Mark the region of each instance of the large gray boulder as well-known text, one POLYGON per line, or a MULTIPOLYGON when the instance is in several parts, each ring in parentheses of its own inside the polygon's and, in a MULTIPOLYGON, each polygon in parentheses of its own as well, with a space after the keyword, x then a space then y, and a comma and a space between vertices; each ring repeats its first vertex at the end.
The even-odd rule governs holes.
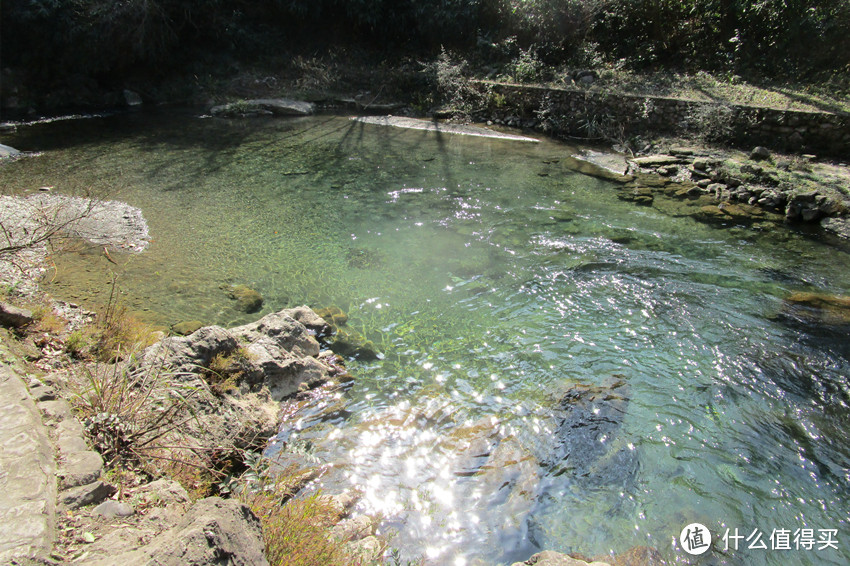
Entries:
POLYGON ((329 367, 315 357, 294 355, 286 350, 275 346, 273 339, 266 336, 244 347, 249 357, 248 368, 245 372, 246 381, 253 386, 262 385, 266 386, 274 400, 279 401, 302 391, 316 387, 329 379, 330 373, 329 367))
POLYGON ((141 373, 156 372, 170 376, 176 387, 186 387, 183 396, 192 415, 178 433, 184 437, 175 439, 174 444, 256 450, 258 441, 274 435, 278 430, 281 400, 330 381, 338 372, 319 357, 319 346, 314 334, 326 324, 306 306, 270 314, 255 322, 228 330, 218 326, 203 327, 188 336, 165 338, 145 351, 138 366, 133 370, 141 373), (296 317, 310 324, 311 329, 298 321, 296 317))
POLYGON ((153 566, 198 566, 216 564, 232 566, 266 566, 268 562, 265 557, 260 522, 248 507, 234 500, 226 500, 216 497, 211 497, 196 502, 176 525, 158 535, 148 544, 132 551, 109 556, 90 562, 93 566, 124 566, 130 564, 153 566))
MULTIPOLYGON (((253 343, 264 342, 267 346, 285 350, 296 356, 307 356, 314 357, 319 354, 319 343, 305 325, 294 318, 292 310, 284 310, 264 316, 256 322, 233 328, 229 331, 243 343, 253 343)), ((300 310, 296 316, 305 316, 300 310)))
POLYGON ((308 102, 280 98, 282 99, 262 99, 244 100, 212 107, 210 113, 215 116, 229 117, 259 115, 290 116, 304 116, 313 114, 315 110, 315 104, 308 102))
POLYGON ((325 324, 313 312, 312 317, 303 308, 286 310, 267 315, 255 322, 229 330, 243 346, 247 356, 244 372, 244 378, 251 387, 263 386, 267 387, 273 399, 278 401, 304 390, 318 386, 330 378, 330 368, 318 358, 320 347, 318 342, 314 336, 315 332, 297 320, 296 316, 314 325, 325 324))
POLYGON ((162 367, 178 374, 194 374, 209 366, 212 359, 219 354, 229 354, 235 351, 239 345, 235 336, 227 330, 219 326, 207 326, 199 329, 188 336, 166 338, 148 348, 144 353, 142 361, 143 367, 148 368, 162 367))

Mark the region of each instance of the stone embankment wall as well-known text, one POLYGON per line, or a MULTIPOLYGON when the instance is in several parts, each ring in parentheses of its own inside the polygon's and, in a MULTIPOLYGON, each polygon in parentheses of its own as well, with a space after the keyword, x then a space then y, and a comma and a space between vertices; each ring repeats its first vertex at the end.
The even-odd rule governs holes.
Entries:
POLYGON ((846 158, 850 153, 850 114, 783 110, 714 102, 701 102, 653 96, 626 95, 579 89, 560 89, 479 81, 477 86, 489 99, 487 120, 511 126, 541 129, 548 133, 595 138, 622 139, 640 133, 679 134, 690 132, 729 143, 745 146, 762 145, 776 150, 804 152, 846 158))

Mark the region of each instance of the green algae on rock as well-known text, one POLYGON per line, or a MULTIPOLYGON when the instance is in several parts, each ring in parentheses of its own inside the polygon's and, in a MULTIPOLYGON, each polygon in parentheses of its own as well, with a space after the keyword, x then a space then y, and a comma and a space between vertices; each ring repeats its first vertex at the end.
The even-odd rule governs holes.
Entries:
POLYGON ((243 284, 230 286, 228 290, 228 294, 230 298, 236 301, 236 305, 239 310, 248 314, 256 312, 262 308, 263 302, 263 298, 261 294, 255 290, 243 284))
POLYGON ((842 296, 810 292, 799 292, 791 295, 785 299, 783 306, 788 313, 808 322, 826 325, 843 325, 850 324, 850 296, 842 296))

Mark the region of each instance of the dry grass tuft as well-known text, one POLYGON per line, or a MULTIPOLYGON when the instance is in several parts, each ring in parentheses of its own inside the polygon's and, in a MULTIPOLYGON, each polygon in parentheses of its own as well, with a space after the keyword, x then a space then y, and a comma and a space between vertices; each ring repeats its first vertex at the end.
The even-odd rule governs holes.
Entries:
POLYGON ((151 458, 156 456, 168 442, 169 436, 193 418, 188 401, 196 392, 192 387, 175 382, 163 368, 149 369, 143 371, 131 369, 130 364, 117 364, 109 365, 96 363, 78 365, 70 378, 71 401, 94 446, 102 455, 108 466, 147 468, 151 458))
POLYGON ((329 529, 340 520, 338 508, 326 499, 317 494, 305 499, 290 500, 286 501, 290 494, 287 482, 283 480, 270 488, 256 492, 247 497, 245 502, 260 519, 262 525, 266 556, 272 566, 311 566, 315 564, 348 566, 352 560, 339 543, 330 538, 329 529))
POLYGON ((91 350, 94 357, 101 361, 114 361, 122 359, 130 352, 140 351, 156 342, 156 334, 152 328, 127 311, 123 305, 108 304, 99 311, 94 324, 91 328, 91 350))
POLYGON ((36 332, 43 332, 53 336, 57 336, 66 330, 66 325, 65 321, 55 314, 49 306, 41 305, 32 310, 34 322, 32 330, 36 332))

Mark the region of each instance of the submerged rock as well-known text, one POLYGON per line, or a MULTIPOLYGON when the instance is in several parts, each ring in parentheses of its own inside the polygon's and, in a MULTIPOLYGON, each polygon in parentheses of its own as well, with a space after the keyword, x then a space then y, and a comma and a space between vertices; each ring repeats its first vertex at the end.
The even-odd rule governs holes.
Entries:
POLYGON ((801 292, 793 294, 786 298, 783 304, 783 313, 805 322, 821 325, 850 325, 850 296, 842 296, 818 293, 801 292))
MULTIPOLYGON (((334 306, 319 309, 315 312, 327 323, 327 332, 318 335, 331 351, 341 358, 352 358, 364 360, 372 360, 381 359, 382 356, 375 344, 358 331, 347 328, 339 328, 346 325, 348 321, 348 316, 341 308, 334 306)), ((344 365, 340 364, 342 368, 344 372, 344 365)))
POLYGON ((346 259, 349 267, 360 269, 373 269, 381 267, 385 262, 385 258, 383 254, 380 250, 367 248, 358 248, 352 247, 347 250, 346 255, 346 259))
POLYGON ((333 352, 345 357, 358 359, 367 361, 381 359, 381 354, 375 344, 356 330, 348 329, 339 329, 328 341, 328 345, 333 352))
POLYGON ((172 328, 173 333, 177 335, 186 336, 191 334, 203 327, 203 323, 198 320, 193 320, 191 321, 185 321, 175 324, 172 328))
POLYGON ((544 551, 534 555, 524 562, 516 562, 511 566, 647 566, 662 566, 667 564, 655 548, 643 546, 638 546, 616 556, 608 556, 596 557, 593 561, 577 554, 568 555, 551 551, 544 551))
POLYGON ((236 301, 238 310, 247 313, 253 313, 258 311, 262 308, 263 302, 263 298, 261 294, 255 290, 243 284, 228 287, 228 294, 230 298, 236 301))
POLYGON ((628 385, 622 379, 614 379, 610 384, 599 386, 572 384, 563 393, 555 410, 557 426, 555 433, 552 454, 545 463, 551 476, 567 474, 574 479, 580 479, 594 485, 622 485, 631 480, 638 469, 638 461, 635 452, 625 447, 617 448, 617 443, 613 441, 626 414, 630 398, 628 385))
POLYGON ((697 219, 713 222, 727 222, 731 221, 749 223, 764 216, 764 212, 760 209, 756 207, 744 204, 734 204, 722 203, 718 206, 712 205, 701 206, 694 215, 697 219))
POLYGON ((551 551, 543 551, 532 556, 524 562, 516 562, 511 566, 613 566, 608 562, 602 562, 596 561, 590 562, 572 557, 572 556, 551 551))
POLYGON ((340 308, 336 306, 331 306, 318 309, 314 312, 330 325, 333 330, 337 329, 338 327, 343 326, 348 322, 348 315, 340 308))
POLYGON ((621 200, 627 201, 646 206, 652 205, 654 198, 653 192, 651 188, 643 186, 627 185, 616 195, 621 200))

